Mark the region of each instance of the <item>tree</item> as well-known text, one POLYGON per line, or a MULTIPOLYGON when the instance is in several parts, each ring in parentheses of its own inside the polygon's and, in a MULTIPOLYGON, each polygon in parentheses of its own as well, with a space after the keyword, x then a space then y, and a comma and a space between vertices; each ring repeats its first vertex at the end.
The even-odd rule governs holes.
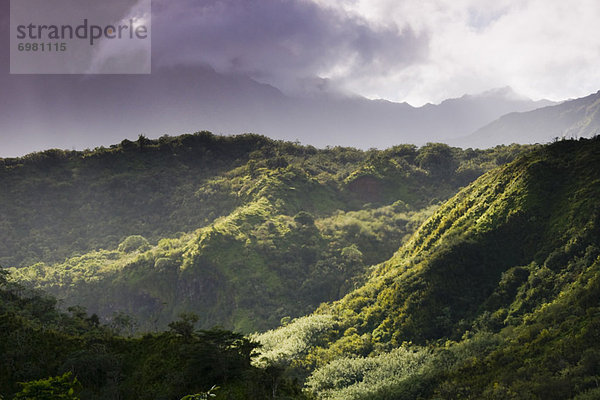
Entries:
POLYGON ((295 222, 296 222, 302 225, 309 226, 314 225, 314 216, 311 214, 305 211, 299 211, 294 217, 295 222))
POLYGON ((216 396, 215 392, 220 388, 217 386, 213 385, 210 390, 192 395, 187 395, 180 400, 208 400, 209 398, 216 397, 216 396))
POLYGON ((129 253, 135 251, 144 251, 150 248, 149 243, 143 236, 139 235, 130 235, 118 245, 118 250, 122 252, 129 253))
POLYGON ((72 378, 72 372, 68 372, 60 376, 22 383, 23 389, 14 396, 13 400, 80 400, 75 392, 81 389, 81 386, 76 378, 72 378))
POLYGON ((180 336, 187 338, 191 338, 194 332, 194 324, 200 319, 197 315, 193 313, 183 313, 179 315, 179 320, 171 322, 168 326, 172 332, 180 336))
POLYGON ((451 175, 457 168, 458 164, 453 155, 452 150, 448 145, 439 143, 429 143, 420 149, 418 156, 416 158, 416 162, 418 163, 419 167, 428 171, 435 177, 446 177, 451 175))

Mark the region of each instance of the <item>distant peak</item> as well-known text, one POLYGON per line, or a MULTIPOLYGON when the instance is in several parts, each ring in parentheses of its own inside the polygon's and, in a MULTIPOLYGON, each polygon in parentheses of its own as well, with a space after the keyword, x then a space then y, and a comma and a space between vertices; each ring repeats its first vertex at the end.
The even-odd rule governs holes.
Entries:
POLYGON ((518 93, 510 86, 503 86, 505 87, 496 88, 488 90, 476 95, 476 97, 500 97, 508 99, 519 100, 531 100, 523 95, 518 93))
POLYGON ((440 103, 440 105, 446 103, 454 103, 457 101, 463 101, 487 99, 498 99, 514 101, 531 101, 531 99, 525 96, 518 93, 510 86, 505 86, 503 87, 495 88, 484 91, 479 93, 473 94, 465 94, 458 98, 450 98, 445 100, 440 103))

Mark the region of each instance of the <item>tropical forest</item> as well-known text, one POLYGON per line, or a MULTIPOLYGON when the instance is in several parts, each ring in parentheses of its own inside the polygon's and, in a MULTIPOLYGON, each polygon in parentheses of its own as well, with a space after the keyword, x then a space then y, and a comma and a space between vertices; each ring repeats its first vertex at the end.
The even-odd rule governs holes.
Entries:
POLYGON ((501 145, 485 149, 464 149, 440 143, 402 144, 384 149, 319 148, 253 134, 222 136, 205 131, 150 139, 143 136, 106 147, 82 150, 50 149, 0 161, 0 400, 80 399, 85 400, 301 399, 305 400, 548 399, 592 400, 600 396, 600 137, 557 139, 547 144, 501 145))

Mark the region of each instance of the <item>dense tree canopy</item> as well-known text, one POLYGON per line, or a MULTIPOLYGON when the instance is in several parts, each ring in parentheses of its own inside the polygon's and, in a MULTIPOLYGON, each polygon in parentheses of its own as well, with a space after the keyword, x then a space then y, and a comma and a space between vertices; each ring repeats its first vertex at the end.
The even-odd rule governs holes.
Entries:
POLYGON ((0 181, 10 189, 1 193, 0 224, 11 229, 20 221, 13 237, 6 236, 1 260, 14 268, 0 271, 0 397, 13 398, 149 399, 214 398, 363 399, 592 399, 599 396, 600 366, 600 138, 569 140, 532 148, 511 146, 482 151, 458 149, 439 144, 397 146, 387 150, 316 149, 250 135, 224 139, 205 132, 176 138, 130 140, 108 149, 80 152, 47 151, 19 159, 1 160, 0 181), (244 333, 282 326, 249 336, 214 327, 215 322, 244 333), (61 297, 64 311, 57 309, 58 300, 31 288, 40 287, 61 297), (68 244, 76 236, 83 241, 68 244))
POLYGON ((0 160, 0 182, 9 189, 0 193, 0 226, 0 263, 16 267, 12 275, 21 281, 46 290, 64 301, 65 306, 82 305, 106 323, 116 312, 132 316, 132 328, 142 330, 164 329, 181 312, 191 311, 200 315, 199 327, 209 328, 215 324, 246 333, 275 327, 283 317, 296 317, 311 312, 322 302, 338 299, 361 283, 369 266, 387 260, 440 202, 486 171, 529 149, 525 146, 502 146, 489 150, 467 151, 436 143, 419 148, 409 145, 365 152, 348 148, 317 149, 251 135, 220 137, 203 132, 192 135, 127 141, 111 148, 80 152, 47 151, 18 159, 0 160), (436 168, 445 170, 443 177, 436 168))

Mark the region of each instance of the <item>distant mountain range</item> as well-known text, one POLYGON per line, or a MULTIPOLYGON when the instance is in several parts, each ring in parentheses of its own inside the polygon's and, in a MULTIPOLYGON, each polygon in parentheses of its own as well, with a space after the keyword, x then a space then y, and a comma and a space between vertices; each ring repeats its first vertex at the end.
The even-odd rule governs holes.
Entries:
POLYGON ((294 97, 283 93, 276 88, 243 76, 223 75, 207 67, 178 67, 173 69, 158 68, 150 75, 129 76, 119 75, 78 76, 60 75, 26 75, 0 79, 4 89, 0 95, 0 131, 3 135, 0 157, 11 157, 49 148, 82 149, 111 144, 124 138, 135 139, 141 134, 155 139, 162 135, 209 130, 220 134, 257 133, 276 139, 296 141, 320 147, 341 145, 362 148, 384 148, 403 143, 424 144, 428 142, 445 142, 470 133, 507 113, 530 111, 553 103, 546 101, 535 101, 519 96, 508 87, 445 101, 438 105, 429 104, 416 108, 408 104, 323 93, 305 97, 294 97))
POLYGON ((6 88, 0 95, 0 131, 3 135, 0 157, 14 156, 49 148, 92 148, 117 142, 125 137, 134 140, 141 134, 154 139, 169 134, 210 130, 218 134, 257 133, 276 139, 298 141, 318 147, 335 146, 350 146, 364 149, 385 148, 404 143, 422 145, 429 142, 444 142, 455 146, 485 148, 500 144, 521 143, 546 143, 557 137, 591 136, 600 129, 597 111, 600 93, 558 104, 546 100, 534 101, 519 95, 507 87, 417 107, 408 104, 323 93, 305 97, 292 97, 272 86, 260 83, 247 77, 221 74, 208 67, 178 67, 170 69, 158 69, 151 75, 128 76, 110 75, 89 76, 47 75, 17 76, 1 84, 6 88))
POLYGON ((592 136, 600 132, 600 91, 595 94, 527 112, 516 112, 508 114, 489 124, 479 129, 470 135, 454 140, 450 140, 450 144, 466 147, 488 148, 499 144, 518 143, 546 143, 554 139, 588 137, 592 136))

